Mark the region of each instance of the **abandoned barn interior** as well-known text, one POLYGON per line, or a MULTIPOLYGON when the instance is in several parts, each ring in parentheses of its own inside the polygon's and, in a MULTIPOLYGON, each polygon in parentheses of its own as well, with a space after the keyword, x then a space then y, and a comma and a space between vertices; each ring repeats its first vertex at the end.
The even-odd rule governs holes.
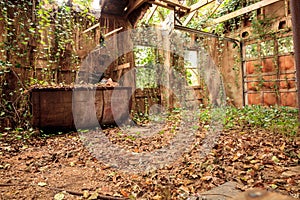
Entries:
POLYGON ((63 199, 71 196, 86 199, 199 199, 204 192, 225 183, 225 189, 211 192, 206 199, 234 199, 233 194, 252 188, 268 189, 276 194, 263 191, 248 193, 235 199, 290 199, 299 198, 300 170, 299 116, 300 81, 299 41, 300 3, 296 0, 95 0, 0 0, 0 7, 0 180, 0 194, 9 199, 63 199))
MULTIPOLYGON (((289 1, 265 1, 241 3, 240 8, 218 18, 211 18, 206 22, 201 22, 200 10, 207 6, 214 11, 210 15, 225 12, 221 4, 215 1, 200 1, 190 7, 181 2, 173 1, 114 1, 101 1, 101 10, 83 13, 79 7, 61 8, 54 4, 46 4, 40 7, 34 2, 24 5, 27 9, 23 11, 17 6, 3 12, 10 20, 1 20, 1 33, 18 32, 18 37, 9 34, 0 36, 2 47, 10 45, 15 48, 4 48, 0 55, 3 63, 8 63, 13 67, 5 77, 2 93, 9 94, 19 89, 26 90, 32 85, 44 86, 42 91, 46 92, 45 86, 49 85, 49 90, 55 90, 50 85, 59 85, 66 86, 74 83, 77 77, 83 76, 86 82, 92 81, 85 78, 93 73, 99 83, 103 77, 110 78, 120 86, 131 87, 133 92, 130 96, 132 113, 146 113, 153 104, 159 104, 172 108, 176 105, 174 98, 159 82, 162 78, 162 73, 157 65, 163 65, 182 74, 186 79, 186 90, 194 90, 193 96, 188 100, 192 103, 206 104, 210 102, 209 95, 221 81, 228 103, 240 107, 244 105, 263 105, 272 106, 276 105, 297 107, 296 73, 292 33, 291 9, 289 1), (223 78, 207 78, 208 71, 215 66, 223 78), (104 55, 109 48, 113 51, 127 51, 113 60, 108 55, 104 55), (155 18, 163 12, 167 12, 166 16, 161 16, 160 23, 151 23, 151 18, 155 18), (167 28, 169 32, 167 37, 163 38, 163 22, 169 22, 167 28), (151 34, 155 35, 157 41, 151 40, 151 34), (138 25, 148 22, 147 28, 138 25), (129 31, 134 32, 134 39, 130 36, 129 31), (180 34, 182 38, 176 38, 175 33, 180 34), (201 31, 198 27, 212 31, 201 31), (60 28, 57 23, 65 23, 60 28), (172 52, 172 44, 177 52, 172 52), (185 41, 179 44, 177 39, 185 41), (164 44, 166 40, 171 40, 168 44, 164 44), (56 20, 46 19, 51 16, 56 20), (102 46, 97 54, 97 47, 102 46), (147 41, 142 37, 149 37, 147 41), (40 25, 34 28, 35 23, 40 25), (146 55, 145 59, 140 55, 146 55)), ((47 114, 43 111, 34 112, 38 117, 34 124, 38 125, 40 121, 47 121, 51 124, 51 118, 64 118, 65 110, 71 110, 70 94, 66 95, 60 91, 61 98, 50 98, 45 94, 32 98, 33 105, 39 105, 48 109, 47 114), (45 99, 51 99, 50 104, 57 107, 49 107, 48 103, 41 105, 45 99), (41 119, 40 113, 44 113, 50 119, 41 119), (48 112, 55 110, 52 117, 48 112)), ((72 112, 69 119, 65 119, 59 122, 63 125, 65 120, 72 124, 72 112)), ((169 74, 167 81, 172 82, 177 78, 169 74)), ((17 98, 18 94, 13 94, 10 98, 17 98)), ((171 83, 167 83, 164 87, 169 87, 171 83)))

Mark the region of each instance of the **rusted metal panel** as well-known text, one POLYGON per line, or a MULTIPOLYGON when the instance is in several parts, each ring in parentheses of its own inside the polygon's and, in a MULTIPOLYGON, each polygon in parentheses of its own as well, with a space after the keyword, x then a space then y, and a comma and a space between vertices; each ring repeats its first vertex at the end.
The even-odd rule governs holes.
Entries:
MULTIPOLYGON (((252 104, 269 105, 275 105, 290 106, 295 107, 297 101, 293 93, 296 93, 296 87, 295 68, 294 57, 293 52, 280 53, 276 54, 279 48, 278 45, 279 41, 282 37, 278 36, 278 38, 274 39, 274 48, 278 48, 277 50, 274 50, 274 55, 267 56, 259 55, 255 57, 251 58, 245 55, 245 69, 244 82, 246 99, 246 103, 252 105, 252 104), (285 93, 292 93, 291 96, 285 93), (287 97, 292 98, 287 101, 287 97)), ((245 44, 254 44, 250 40, 245 44)), ((285 37, 290 36, 290 33, 284 36, 285 37)), ((259 52, 262 49, 258 48, 259 52)), ((260 41, 265 42, 266 40, 260 41)))

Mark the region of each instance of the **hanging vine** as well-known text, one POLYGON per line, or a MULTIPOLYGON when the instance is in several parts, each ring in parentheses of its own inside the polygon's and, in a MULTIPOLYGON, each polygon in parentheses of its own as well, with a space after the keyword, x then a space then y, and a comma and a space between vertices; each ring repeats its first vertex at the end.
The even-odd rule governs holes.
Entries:
MULTIPOLYGON (((0 123, 1 127, 29 129, 31 116, 28 91, 32 85, 54 85, 61 84, 62 79, 58 80, 58 75, 62 70, 75 71, 79 66, 80 60, 76 53, 76 46, 80 48, 75 36, 77 34, 96 23, 95 17, 89 14, 89 9, 83 4, 91 1, 82 1, 80 8, 65 4, 59 5, 52 1, 44 0, 43 1, 33 0, 28 1, 22 0, 16 2, 11 0, 0 1, 0 94, 1 98, 0 103, 0 123)), ((93 41, 92 33, 83 35, 85 39, 93 41)))

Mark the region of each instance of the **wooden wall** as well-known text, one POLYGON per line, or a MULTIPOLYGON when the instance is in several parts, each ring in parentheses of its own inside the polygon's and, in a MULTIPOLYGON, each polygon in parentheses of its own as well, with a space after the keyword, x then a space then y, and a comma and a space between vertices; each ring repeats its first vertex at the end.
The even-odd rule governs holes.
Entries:
MULTIPOLYGON (((81 33, 85 30, 92 26, 92 23, 85 23, 79 28, 74 28, 73 36, 74 44, 66 44, 64 53, 59 63, 52 63, 47 56, 52 56, 50 55, 44 55, 51 50, 49 46, 54 47, 56 38, 53 32, 55 28, 53 24, 47 29, 42 30, 37 38, 30 38, 29 44, 21 45, 21 51, 26 51, 28 54, 22 57, 18 56, 12 51, 4 51, 4 47, 0 53, 0 59, 12 63, 11 69, 13 70, 8 76, 7 80, 9 81, 10 89, 13 90, 19 86, 17 84, 19 80, 25 85, 34 79, 36 83, 59 83, 70 84, 74 82, 81 65, 85 61, 87 57, 99 44, 100 36, 105 34, 118 28, 123 27, 122 31, 126 31, 131 28, 131 24, 127 21, 119 17, 113 16, 102 16, 99 20, 101 26, 86 33, 81 33), (36 41, 40 39, 40 43, 36 41)), ((119 81, 120 74, 116 73, 117 66, 121 65, 125 63, 130 63, 130 68, 126 69, 122 70, 122 74, 126 73, 131 68, 134 67, 133 62, 133 52, 129 52, 112 62, 109 66, 104 66, 106 71, 106 75, 115 81, 119 81)), ((113 35, 108 38, 106 38, 115 49, 121 49, 127 47, 130 40, 127 38, 121 38, 123 42, 118 42, 114 35, 113 35), (127 43, 123 41, 128 41, 127 43)), ((0 21, 0 42, 6 40, 5 36, 5 24, 2 25, 3 21, 0 21)), ((18 27, 20 22, 16 19, 13 27, 16 29, 16 35, 23 34, 18 27)), ((94 63, 93 68, 101 68, 100 63, 94 63)), ((123 83, 126 85, 130 85, 127 80, 123 83)))
MULTIPOLYGON (((211 58, 214 63, 213 63, 222 75, 222 79, 226 95, 230 100, 228 101, 234 105, 239 107, 243 105, 243 101, 242 94, 243 96, 242 83, 242 75, 241 62, 240 47, 235 43, 230 41, 215 39, 217 38, 211 38, 205 43, 210 47, 208 47, 211 58)), ((216 82, 217 85, 221 83, 216 82)), ((218 81, 213 79, 212 81, 218 81)))
MULTIPOLYGON (((119 82, 123 75, 127 72, 134 67, 132 47, 132 43, 130 39, 130 35, 128 31, 132 28, 130 24, 127 20, 116 16, 106 15, 102 15, 100 19, 100 28, 96 30, 99 31, 100 30, 102 36, 108 34, 117 29, 122 28, 122 30, 105 38, 103 43, 99 44, 100 34, 97 41, 93 41, 98 45, 86 45, 95 47, 89 51, 85 51, 81 50, 80 53, 82 58, 81 69, 79 70, 82 76, 86 76, 90 75, 94 73, 101 76, 103 72, 106 78, 112 78, 114 81, 119 82), (118 54, 122 54, 119 57, 118 54)), ((121 84, 127 86, 132 85, 129 79, 123 80, 121 84)))
MULTIPOLYGON (((66 44, 64 53, 61 58, 59 63, 50 63, 48 56, 54 56, 55 52, 52 54, 47 54, 47 52, 52 51, 56 40, 54 32, 54 23, 51 23, 49 27, 30 35, 28 26, 22 29, 20 26, 21 18, 14 17, 14 13, 19 11, 12 8, 7 11, 13 20, 14 18, 14 23, 10 25, 11 30, 15 30, 13 34, 18 37, 24 34, 30 38, 28 42, 23 44, 19 41, 20 50, 16 52, 1 44, 0 61, 11 63, 10 72, 0 76, 1 86, 0 94, 5 93, 8 101, 14 101, 21 96, 18 92, 21 87, 24 90, 29 89, 32 84, 43 84, 44 86, 55 87, 59 84, 72 84, 78 76, 78 72, 83 71, 80 66, 86 61, 92 61, 87 59, 89 54, 94 51, 96 47, 100 45, 100 37, 122 26, 124 31, 130 30, 132 26, 129 21, 117 16, 102 15, 101 18, 93 22, 86 20, 80 20, 80 16, 75 15, 74 20, 81 24, 80 26, 74 25, 72 36, 74 43, 68 43, 66 44), (86 33, 82 32, 99 22, 101 25, 86 33), (24 56, 21 57, 16 53, 24 52, 24 56), (10 92, 15 95, 9 97, 10 92), (3 84, 5 80, 8 84, 3 84)), ((127 86, 134 87, 134 74, 129 74, 125 79, 120 82, 120 78, 134 66, 132 51, 126 53, 105 67, 100 62, 99 58, 95 58, 95 62, 90 63, 90 70, 85 73, 91 73, 96 70, 105 72, 106 76, 118 82, 122 85, 127 86), (119 69, 119 65, 128 64, 129 68, 119 69)), ((114 34, 104 39, 109 41, 109 45, 113 46, 117 50, 124 49, 131 45, 129 37, 117 38, 114 34)), ((8 38, 5 36, 7 31, 7 25, 4 20, 0 20, 0 42, 4 42, 9 43, 8 38)), ((28 17, 34 23, 39 24, 38 18, 34 15, 28 17)), ((30 8, 28 13, 33 13, 34 5, 30 8)), ((101 77, 97 77, 99 82, 101 77)), ((1 119, 0 124, 4 124, 1 119)), ((16 102, 15 106, 19 106, 16 102)))

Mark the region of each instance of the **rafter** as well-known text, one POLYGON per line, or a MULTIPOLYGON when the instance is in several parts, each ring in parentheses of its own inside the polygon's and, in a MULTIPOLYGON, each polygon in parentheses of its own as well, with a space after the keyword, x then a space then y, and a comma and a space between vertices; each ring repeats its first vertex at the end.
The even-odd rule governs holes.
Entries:
POLYGON ((173 0, 150 0, 149 3, 163 7, 170 9, 172 9, 179 10, 183 12, 188 13, 190 9, 190 7, 185 6, 181 4, 177 1, 173 0))
POLYGON ((190 10, 190 7, 185 6, 179 3, 178 0, 159 0, 166 3, 169 5, 173 6, 178 7, 184 10, 190 10))
POLYGON ((148 23, 154 14, 157 9, 157 7, 159 6, 155 5, 154 6, 150 8, 150 12, 147 16, 146 21, 146 23, 148 23))
POLYGON ((243 8, 218 18, 214 20, 213 19, 214 24, 220 23, 236 17, 258 9, 266 6, 277 2, 282 0, 263 0, 259 2, 243 8))
POLYGON ((206 5, 211 3, 215 1, 216 0, 198 0, 200 1, 190 6, 190 12, 192 12, 199 9, 204 6, 206 6, 206 5))
POLYGON ((194 11, 189 13, 189 14, 183 23, 183 26, 187 26, 187 25, 192 19, 196 13, 197 11, 196 10, 194 11))
POLYGON ((144 3, 148 1, 146 0, 137 0, 135 1, 134 2, 134 3, 130 5, 129 3, 125 16, 127 17, 125 18, 127 18, 129 14, 135 10, 139 7, 144 3))

